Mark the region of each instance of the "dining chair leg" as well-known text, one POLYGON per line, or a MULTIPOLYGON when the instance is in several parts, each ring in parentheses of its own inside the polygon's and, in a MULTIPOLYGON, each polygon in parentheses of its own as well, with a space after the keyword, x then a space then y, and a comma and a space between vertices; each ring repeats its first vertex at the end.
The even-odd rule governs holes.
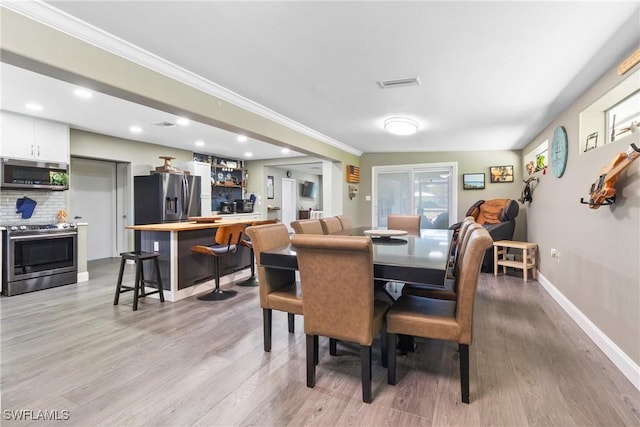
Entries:
POLYGON ((362 384, 363 402, 368 403, 372 403, 372 383, 371 350, 371 346, 367 346, 361 345, 360 350, 361 374, 362 384))
POLYGON ((272 319, 272 309, 263 309, 263 324, 264 346, 264 352, 271 352, 271 341, 272 319))
POLYGON ((460 366, 461 387, 462 397, 462 402, 466 403, 470 403, 469 394, 469 346, 465 344, 459 344, 460 366))
MULTIPOLYGON (((382 367, 388 367, 388 353, 389 349, 387 340, 386 325, 383 324, 380 334, 380 341, 381 359, 381 363, 382 367)), ((394 350, 395 352, 395 347, 394 350)))
POLYGON ((388 384, 392 385, 396 385, 396 335, 387 332, 387 337, 388 359, 388 384))
POLYGON ((317 336, 306 334, 306 347, 307 383, 307 387, 312 388, 315 386, 315 355, 317 351, 317 336))
POLYGON ((295 331, 295 318, 294 314, 290 313, 288 313, 288 329, 289 333, 294 333, 295 331))
POLYGON ((317 365, 318 365, 319 361, 319 337, 318 335, 314 335, 314 364, 317 365))
POLYGON ((333 338, 330 338, 330 355, 332 356, 336 356, 337 354, 337 340, 333 338))

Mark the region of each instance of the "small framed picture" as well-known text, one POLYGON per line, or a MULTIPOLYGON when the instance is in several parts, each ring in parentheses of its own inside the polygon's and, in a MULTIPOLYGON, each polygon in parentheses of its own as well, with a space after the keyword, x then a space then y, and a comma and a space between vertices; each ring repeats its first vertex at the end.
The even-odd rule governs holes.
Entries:
POLYGON ((274 177, 272 176, 267 176, 267 198, 270 199, 274 199, 274 177))
POLYGON ((513 165, 507 166, 494 166, 490 167, 490 175, 491 183, 506 183, 513 182, 514 180, 513 165))
POLYGON ((463 190, 477 190, 485 188, 485 173, 472 173, 470 174, 463 174, 463 190))

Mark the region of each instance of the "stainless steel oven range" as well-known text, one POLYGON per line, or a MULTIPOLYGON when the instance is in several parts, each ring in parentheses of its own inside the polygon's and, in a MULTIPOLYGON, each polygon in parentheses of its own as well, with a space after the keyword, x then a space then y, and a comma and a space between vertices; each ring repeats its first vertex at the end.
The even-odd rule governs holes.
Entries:
POLYGON ((4 258, 2 280, 2 295, 10 296, 77 282, 77 232, 76 225, 72 223, 62 224, 32 225, 6 225, 6 230, 3 234, 3 254, 4 258))

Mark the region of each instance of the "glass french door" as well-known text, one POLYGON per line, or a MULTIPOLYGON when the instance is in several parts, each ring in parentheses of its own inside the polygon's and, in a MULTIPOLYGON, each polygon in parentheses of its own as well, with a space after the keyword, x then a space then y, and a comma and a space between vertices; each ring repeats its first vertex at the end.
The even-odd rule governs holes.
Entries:
POLYGON ((457 163, 439 163, 431 164, 384 166, 374 167, 372 173, 373 183, 372 224, 374 228, 383 228, 387 226, 387 215, 392 214, 421 215, 421 228, 445 229, 457 221, 457 163))

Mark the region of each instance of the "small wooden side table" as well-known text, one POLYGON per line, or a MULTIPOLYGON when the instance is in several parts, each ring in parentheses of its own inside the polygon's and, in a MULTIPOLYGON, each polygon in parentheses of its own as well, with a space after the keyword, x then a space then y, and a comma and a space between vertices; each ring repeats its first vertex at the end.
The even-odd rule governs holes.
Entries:
POLYGON ((505 275, 507 267, 511 267, 523 270, 524 281, 526 282, 528 278, 528 269, 532 269, 532 275, 534 280, 537 279, 536 257, 537 247, 536 243, 523 242, 504 240, 493 242, 494 250, 494 275, 497 276, 498 270, 498 266, 502 266, 505 275), (507 258, 507 254, 508 248, 522 249, 522 261, 512 261, 507 258))

